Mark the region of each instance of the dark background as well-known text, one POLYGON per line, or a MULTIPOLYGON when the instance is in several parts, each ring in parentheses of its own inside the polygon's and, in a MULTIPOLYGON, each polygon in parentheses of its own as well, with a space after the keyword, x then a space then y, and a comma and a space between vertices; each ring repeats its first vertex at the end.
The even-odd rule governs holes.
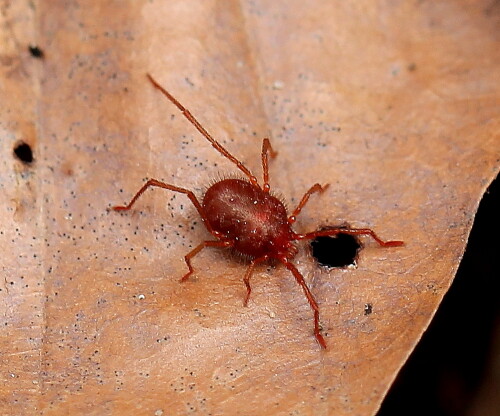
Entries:
POLYGON ((499 293, 498 288, 500 248, 500 186, 498 177, 490 186, 479 207, 464 256, 454 281, 430 326, 412 355, 401 371, 380 409, 378 416, 406 415, 482 416, 500 415, 500 391, 499 378, 500 334, 499 293))

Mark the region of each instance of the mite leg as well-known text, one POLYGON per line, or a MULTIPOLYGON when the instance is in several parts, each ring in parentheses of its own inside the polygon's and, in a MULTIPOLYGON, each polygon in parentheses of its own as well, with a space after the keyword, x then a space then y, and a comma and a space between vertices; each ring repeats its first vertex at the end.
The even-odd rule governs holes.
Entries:
POLYGON ((296 234, 296 239, 300 240, 305 239, 313 239, 317 237, 327 236, 331 236, 336 235, 341 233, 351 235, 368 235, 374 239, 380 246, 385 247, 396 247, 405 245, 403 241, 383 241, 373 230, 369 229, 361 229, 339 228, 324 230, 302 234, 296 234))
POLYGON ((244 306, 247 306, 250 296, 251 292, 250 279, 253 273, 255 266, 259 263, 266 261, 269 257, 270 256, 266 255, 252 260, 246 272, 243 280, 246 286, 247 290, 247 294, 244 301, 244 306))
POLYGON ((211 135, 191 113, 191 112, 187 109, 163 87, 149 74, 146 74, 148 78, 155 88, 156 88, 172 102, 182 113, 191 124, 206 138, 217 151, 236 165, 249 179, 253 185, 258 186, 258 183, 256 178, 245 165, 236 158, 215 139, 211 135))
POLYGON ((323 337, 320 332, 319 323, 319 308, 313 296, 305 282, 303 277, 296 267, 285 258, 280 258, 280 261, 291 271, 295 278, 297 282, 302 288, 311 307, 314 313, 314 333, 317 340, 323 349, 326 349, 326 343, 323 337))
POLYGON ((127 205, 123 206, 114 206, 112 210, 119 211, 123 211, 130 210, 135 203, 142 194, 150 187, 158 187, 177 192, 182 193, 187 195, 196 208, 200 215, 206 227, 210 233, 217 237, 219 236, 219 233, 215 232, 211 227, 208 221, 201 205, 192 191, 179 187, 162 182, 155 179, 149 179, 134 196, 131 201, 127 205))
POLYGON ((291 224, 295 222, 297 216, 301 211, 309 199, 312 194, 318 192, 322 193, 323 192, 329 187, 329 184, 328 184, 321 186, 320 184, 316 183, 305 193, 300 202, 288 219, 288 223, 291 224))
POLYGON ((205 241, 201 243, 185 256, 185 261, 189 269, 189 271, 182 277, 180 281, 183 282, 187 280, 190 275, 194 272, 194 270, 191 264, 191 259, 199 253, 203 248, 208 247, 218 247, 222 248, 229 247, 233 245, 233 241, 205 241))
POLYGON ((270 189, 269 180, 268 157, 268 153, 272 159, 277 156, 277 152, 274 151, 268 138, 263 138, 261 157, 262 157, 263 179, 264 181, 263 190, 268 193, 270 189))

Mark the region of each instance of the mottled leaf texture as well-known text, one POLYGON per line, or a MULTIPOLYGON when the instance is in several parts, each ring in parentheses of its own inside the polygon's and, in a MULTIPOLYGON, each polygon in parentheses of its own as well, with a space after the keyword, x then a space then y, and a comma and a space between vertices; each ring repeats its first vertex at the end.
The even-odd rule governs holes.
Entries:
POLYGON ((0 53, 0 163, 1 325, 0 414, 13 415, 375 415, 390 385, 431 321, 458 268, 481 196, 499 170, 499 3, 491 0, 397 1, 224 1, 206 0, 53 1, 1 0, 0 53), (193 190, 199 197, 216 178, 238 174, 234 166, 215 151, 145 77, 148 71, 198 117, 205 127, 260 177, 261 138, 270 137, 279 156, 270 163, 271 186, 292 208, 312 183, 330 183, 327 193, 312 196, 295 227, 299 233, 340 224, 372 228, 384 239, 404 239, 405 248, 381 248, 366 237, 355 268, 329 270, 318 266, 305 243, 294 260, 321 308, 321 325, 329 349, 321 350, 313 335, 313 315, 301 289, 287 270, 277 265, 259 266, 252 280, 253 290, 248 307, 243 307, 245 262, 220 249, 206 249, 193 260, 196 272, 186 284, 178 280, 187 271, 183 256, 198 243, 211 238, 186 196, 160 190, 148 191, 129 213, 110 212, 110 206, 125 203, 150 176, 193 190), (31 163, 13 151, 22 141, 34 152, 31 163))

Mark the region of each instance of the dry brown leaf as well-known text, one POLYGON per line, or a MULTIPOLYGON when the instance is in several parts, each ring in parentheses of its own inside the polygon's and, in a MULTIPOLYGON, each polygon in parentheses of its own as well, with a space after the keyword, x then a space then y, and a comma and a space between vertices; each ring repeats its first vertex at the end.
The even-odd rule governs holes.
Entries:
POLYGON ((229 415, 374 415, 395 376, 431 320, 458 267, 480 198, 499 169, 498 101, 499 91, 498 2, 454 0, 437 2, 221 1, 38 2, 0 1, 2 23, 0 136, 3 148, 0 241, 3 247, 1 414, 60 414, 229 415), (198 196, 216 175, 235 171, 144 78, 149 71, 196 114, 205 127, 257 173, 261 138, 269 135, 280 156, 271 165, 271 184, 293 206, 312 183, 331 183, 328 193, 312 198, 295 228, 300 231, 347 222, 356 227, 371 227, 385 239, 404 239, 405 248, 382 249, 367 239, 356 269, 327 271, 317 267, 305 245, 295 260, 319 302, 323 332, 330 348, 322 352, 312 334, 312 313, 299 287, 284 268, 258 268, 253 281, 254 291, 248 308, 243 308, 245 265, 220 250, 206 250, 195 259, 196 277, 181 286, 177 280, 187 271, 182 255, 208 235, 187 198, 167 192, 147 192, 133 212, 121 215, 106 209, 129 199, 147 176, 195 189, 198 196), (35 161, 27 166, 14 158, 11 151, 20 139, 34 148, 35 161), (28 44, 42 47, 43 60, 29 55, 28 44), (363 314, 368 302, 374 312, 363 314))

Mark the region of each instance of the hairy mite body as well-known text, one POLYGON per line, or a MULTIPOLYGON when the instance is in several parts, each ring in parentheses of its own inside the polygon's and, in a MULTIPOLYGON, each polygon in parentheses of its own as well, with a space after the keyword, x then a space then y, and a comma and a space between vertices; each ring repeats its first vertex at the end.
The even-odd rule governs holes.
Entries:
POLYGON ((208 221, 213 230, 220 233, 220 238, 234 240, 233 248, 242 254, 252 258, 256 258, 266 255, 273 257, 288 254, 292 246, 291 241, 293 232, 288 221, 286 209, 280 200, 245 180, 235 179, 226 179, 212 185, 205 194, 202 205, 208 221))
POLYGON ((339 228, 316 231, 304 234, 297 234, 292 229, 292 225, 312 194, 325 191, 329 185, 314 184, 306 193, 289 217, 283 202, 270 194, 268 156, 276 157, 268 138, 263 139, 261 155, 263 171, 263 186, 259 184, 255 176, 237 159, 206 131, 196 118, 167 91, 148 74, 150 82, 167 97, 212 145, 221 154, 232 162, 246 175, 247 179, 223 179, 213 184, 206 192, 201 203, 190 190, 153 179, 149 179, 139 190, 127 205, 112 207, 117 211, 129 210, 143 193, 150 187, 157 187, 184 194, 189 198, 199 213, 207 229, 216 239, 202 242, 184 257, 189 270, 180 281, 185 281, 194 271, 190 260, 206 247, 230 247, 251 259, 250 264, 243 278, 247 291, 243 305, 247 305, 251 292, 250 279, 256 265, 270 259, 276 259, 288 269, 301 287, 314 314, 314 335, 322 348, 326 348, 326 343, 320 332, 319 317, 319 308, 302 275, 291 261, 298 251, 292 241, 311 239, 323 236, 332 236, 338 234, 369 235, 382 247, 394 247, 403 245, 402 241, 383 241, 370 229, 361 229, 339 228))

